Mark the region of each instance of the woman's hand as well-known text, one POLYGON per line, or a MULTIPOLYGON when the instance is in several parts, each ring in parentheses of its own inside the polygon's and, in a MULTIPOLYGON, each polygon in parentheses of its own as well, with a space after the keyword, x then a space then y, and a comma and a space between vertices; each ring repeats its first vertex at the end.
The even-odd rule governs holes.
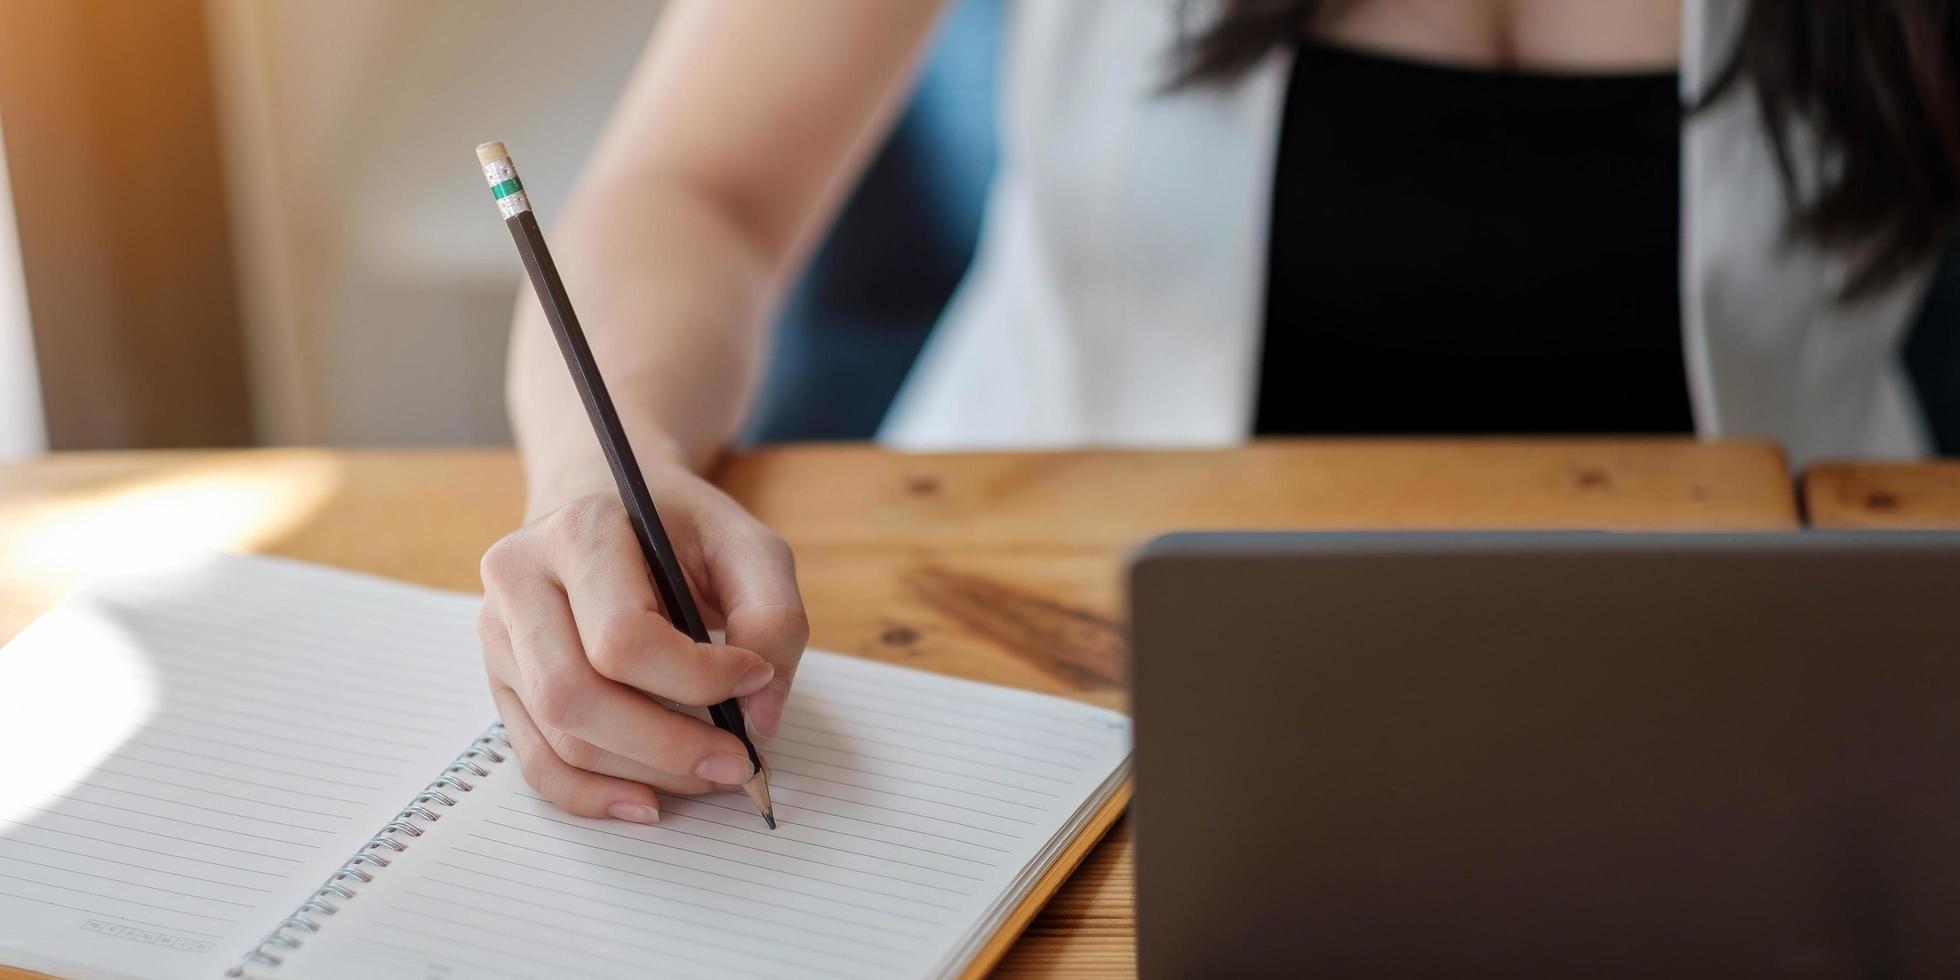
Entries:
POLYGON ((740 697, 752 731, 774 736, 809 631, 786 542, 701 478, 678 466, 646 470, 666 528, 706 620, 726 628, 726 644, 697 644, 667 620, 655 594, 637 540, 616 493, 582 496, 498 541, 482 558, 481 573, 486 592, 478 626, 491 688, 527 780, 540 794, 569 813, 651 823, 659 815, 655 789, 686 794, 738 788, 753 772, 739 739, 654 699, 701 706, 740 697))

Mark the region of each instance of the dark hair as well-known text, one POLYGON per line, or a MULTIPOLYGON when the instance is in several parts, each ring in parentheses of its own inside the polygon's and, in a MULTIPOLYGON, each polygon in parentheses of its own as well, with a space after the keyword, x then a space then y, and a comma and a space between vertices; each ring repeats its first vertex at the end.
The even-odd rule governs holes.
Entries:
MULTIPOLYGON (((1708 106, 1745 82, 1752 86, 1792 210, 1790 233, 1854 255, 1853 271, 1844 291, 1847 298, 1870 293, 1895 281, 1941 248, 1960 222, 1960 25, 1955 0, 1757 0, 1750 4, 1730 58, 1693 110, 1708 106), (1798 124, 1815 132, 1815 159, 1797 160, 1801 146, 1791 135, 1798 124)), ((1172 85, 1231 81, 1276 49, 1296 43, 1316 15, 1347 0, 1183 0, 1184 38, 1176 54, 1172 85)))

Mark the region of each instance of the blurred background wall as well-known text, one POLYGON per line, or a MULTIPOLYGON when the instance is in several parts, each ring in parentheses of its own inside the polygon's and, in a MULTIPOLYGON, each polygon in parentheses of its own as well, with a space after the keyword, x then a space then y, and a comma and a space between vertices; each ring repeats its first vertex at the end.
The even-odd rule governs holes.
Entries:
POLYGON ((61 0, 0 0, 0 125, 4 138, 20 279, 27 302, 31 339, 14 335, 4 346, 13 352, 32 347, 47 443, 57 448, 241 443, 251 432, 220 148, 210 84, 211 67, 200 0, 61 0))
POLYGON ((557 0, 547 5, 509 0, 206 0, 250 367, 256 436, 265 442, 353 444, 478 443, 506 440, 501 383, 505 336, 519 275, 508 236, 485 195, 472 150, 482 140, 501 139, 511 144, 548 224, 646 40, 661 3, 627 0, 557 0))
MULTIPOLYGON (((0 455, 69 449, 262 443, 364 445, 501 443, 509 438, 501 397, 505 335, 522 274, 477 173, 472 147, 494 137, 512 145, 547 225, 568 191, 663 6, 658 0, 415 0, 0 0, 0 123, 20 205, 19 239, 0 223, 0 455)), ((751 439, 869 437, 969 257, 994 159, 992 113, 1001 0, 956 1, 913 101, 787 304, 751 439)))

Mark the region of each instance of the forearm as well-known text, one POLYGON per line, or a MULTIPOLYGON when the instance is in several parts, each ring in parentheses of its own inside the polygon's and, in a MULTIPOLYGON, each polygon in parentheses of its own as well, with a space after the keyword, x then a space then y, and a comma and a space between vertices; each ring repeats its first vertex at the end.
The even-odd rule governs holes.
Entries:
MULTIPOLYGON (((893 117, 940 4, 924 0, 853 0, 815 5, 703 0, 671 5, 562 219, 551 229, 556 260, 642 464, 665 458, 701 470, 734 437, 756 383, 771 305, 893 117)), ((525 461, 532 516, 610 485, 606 469, 537 304, 526 296, 514 326, 508 385, 513 424, 525 461)))
MULTIPOLYGON (((673 181, 602 179, 586 184, 552 235, 555 258, 641 463, 676 462, 700 471, 736 434, 756 381, 777 269, 711 201, 673 181)), ((581 403, 534 295, 521 289, 510 348, 508 394, 512 424, 525 466, 529 517, 539 515, 578 495, 610 489, 611 480, 581 403)))

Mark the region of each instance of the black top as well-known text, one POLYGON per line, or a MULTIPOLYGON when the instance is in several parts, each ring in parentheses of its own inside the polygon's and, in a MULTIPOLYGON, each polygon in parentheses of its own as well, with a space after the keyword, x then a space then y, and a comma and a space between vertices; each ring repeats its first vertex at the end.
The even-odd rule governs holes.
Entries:
POLYGON ((1264 344, 1255 430, 1264 434, 1681 432, 1693 430, 1680 331, 1678 250, 1680 105, 1672 72, 1613 75, 1544 74, 1448 67, 1308 43, 1300 49, 1288 87, 1274 181, 1264 344))

